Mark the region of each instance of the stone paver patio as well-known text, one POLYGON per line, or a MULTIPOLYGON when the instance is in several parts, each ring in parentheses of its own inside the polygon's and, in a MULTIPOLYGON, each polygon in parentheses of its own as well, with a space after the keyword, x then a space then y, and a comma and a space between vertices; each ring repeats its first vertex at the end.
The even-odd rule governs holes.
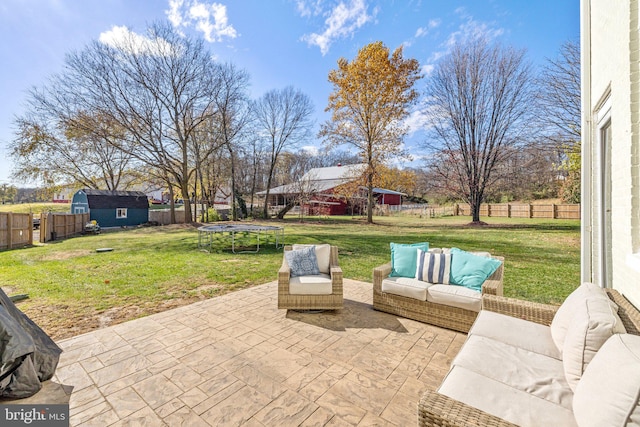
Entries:
POLYGON ((345 308, 339 312, 300 313, 277 309, 277 284, 273 282, 78 336, 58 343, 64 350, 53 381, 74 386, 70 401, 71 425, 120 426, 225 426, 229 425, 268 426, 415 425, 417 421, 417 403, 423 391, 437 387, 446 373, 452 358, 458 352, 466 335, 376 311, 371 308, 372 284, 345 280, 345 308))

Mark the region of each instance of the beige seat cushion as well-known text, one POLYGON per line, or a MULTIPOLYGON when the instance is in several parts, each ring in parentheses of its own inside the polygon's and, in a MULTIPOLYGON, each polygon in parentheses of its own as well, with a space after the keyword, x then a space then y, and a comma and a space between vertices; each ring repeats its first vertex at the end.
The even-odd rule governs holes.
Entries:
POLYGON ((435 284, 437 285, 428 286, 426 300, 431 302, 478 312, 480 311, 482 303, 481 297, 481 293, 463 286, 435 284))
POLYGON ((313 245, 309 244, 296 244, 292 245, 292 250, 296 250, 311 246, 315 246, 315 251, 319 269, 320 273, 326 274, 330 274, 331 246, 328 244, 313 245))
POLYGON ((332 282, 331 277, 327 274, 319 274, 321 275, 291 277, 289 284, 289 294, 294 295, 328 295, 332 294, 332 282))
POLYGON ((486 310, 481 310, 477 318, 469 332, 469 336, 474 335, 482 336, 496 340, 516 347, 525 350, 551 357, 558 360, 562 359, 561 353, 557 348, 551 336, 550 328, 547 326, 502 314, 486 310))
POLYGON ((585 369, 600 348, 614 334, 627 332, 617 313, 617 308, 612 307, 609 299, 596 298, 588 297, 577 305, 574 317, 566 332, 562 354, 565 374, 570 386, 574 391, 585 369))
POLYGON ((560 306, 555 315, 550 326, 552 337, 558 349, 562 352, 566 333, 568 328, 571 323, 576 311, 580 305, 582 301, 588 297, 599 298, 603 298, 610 301, 604 290, 598 286, 591 283, 585 282, 571 293, 560 306))
POLYGON ((381 288, 382 292, 384 292, 424 301, 427 299, 427 288, 434 285, 413 278, 399 277, 388 277, 382 281, 381 288))
POLYGON ((579 427, 593 427, 608 426, 623 427, 640 426, 640 336, 628 334, 615 334, 602 346, 586 369, 576 389, 573 402, 574 414, 579 427))
POLYGON ((533 352, 522 349, 488 338, 475 335, 470 335, 458 354, 452 362, 452 366, 460 366, 470 370, 516 389, 565 408, 571 411, 572 405, 573 393, 565 378, 562 361, 533 352))
POLYGON ((553 403, 473 371, 461 366, 453 366, 437 392, 515 424, 526 427, 558 426, 575 427, 576 425, 571 409, 553 403))

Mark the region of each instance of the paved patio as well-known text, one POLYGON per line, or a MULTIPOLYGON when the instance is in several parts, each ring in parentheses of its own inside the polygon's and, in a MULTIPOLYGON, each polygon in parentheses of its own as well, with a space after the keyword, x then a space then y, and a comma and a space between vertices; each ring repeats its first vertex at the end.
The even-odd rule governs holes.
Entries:
POLYGON ((423 391, 437 387, 446 373, 452 358, 462 345, 465 335, 376 311, 371 308, 372 284, 345 280, 345 310, 315 314, 291 312, 276 309, 277 284, 273 282, 121 324, 58 342, 64 350, 53 381, 74 386, 70 401, 71 425, 120 426, 225 426, 229 425, 266 426, 416 425, 417 403, 423 391))

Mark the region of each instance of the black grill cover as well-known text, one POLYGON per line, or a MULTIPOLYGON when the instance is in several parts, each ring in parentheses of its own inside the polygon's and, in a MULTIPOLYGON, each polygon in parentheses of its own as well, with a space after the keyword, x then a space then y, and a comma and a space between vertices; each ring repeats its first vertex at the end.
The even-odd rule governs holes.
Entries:
POLYGON ((38 392, 41 387, 40 382, 50 379, 54 374, 62 351, 46 333, 22 312, 15 305, 7 295, 0 288, 0 396, 7 398, 19 398, 28 397, 38 392))

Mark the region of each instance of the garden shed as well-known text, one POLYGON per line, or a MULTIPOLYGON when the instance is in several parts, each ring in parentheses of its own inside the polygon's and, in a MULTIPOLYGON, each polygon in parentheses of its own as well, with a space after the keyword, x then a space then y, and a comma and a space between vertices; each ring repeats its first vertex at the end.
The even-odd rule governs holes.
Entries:
POLYGON ((87 189, 83 189, 76 192, 73 196, 71 206, 71 213, 89 213, 90 220, 96 220, 101 227, 135 226, 148 222, 148 216, 149 204, 147 195, 139 191, 118 191, 87 189))

